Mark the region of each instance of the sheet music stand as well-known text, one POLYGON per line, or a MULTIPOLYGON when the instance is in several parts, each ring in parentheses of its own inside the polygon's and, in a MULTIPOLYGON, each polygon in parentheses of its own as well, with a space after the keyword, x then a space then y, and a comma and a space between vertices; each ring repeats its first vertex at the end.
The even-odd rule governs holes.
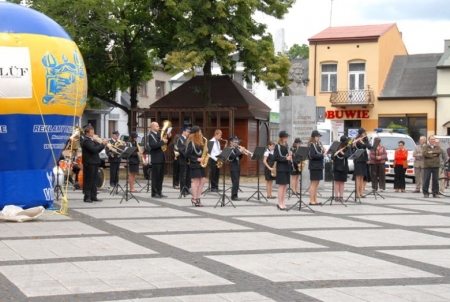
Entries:
POLYGON ((129 190, 129 179, 128 181, 129 173, 129 156, 137 150, 137 147, 128 147, 120 156, 125 159, 126 159, 127 163, 126 174, 126 181, 124 194, 120 202, 120 204, 121 204, 123 200, 127 201, 133 198, 139 203, 139 201, 129 190), (130 198, 129 196, 130 194, 130 198))
MULTIPOLYGON (((307 157, 309 152, 310 147, 299 147, 294 155, 294 161, 298 162, 302 162, 303 160, 308 158, 307 157)), ((314 213, 316 212, 310 208, 307 204, 302 201, 302 193, 301 195, 302 187, 302 179, 303 175, 301 175, 300 182, 300 189, 299 187, 300 194, 298 194, 299 199, 298 200, 294 205, 287 209, 287 211, 291 211, 290 210, 298 205, 298 210, 300 211, 302 207, 302 205, 307 208, 314 213)))
MULTIPOLYGON (((335 183, 334 176, 333 159, 331 162, 331 167, 332 187, 332 194, 321 206, 325 205, 326 203, 330 202, 330 205, 332 205, 333 201, 335 201, 339 202, 346 207, 347 207, 343 202, 343 201, 335 197, 334 192, 334 187, 335 183)), ((330 154, 330 158, 333 158, 335 153, 339 150, 339 147, 341 143, 339 141, 335 141, 335 143, 334 141, 328 150, 327 153, 329 156, 330 154)))
MULTIPOLYGON (((377 200, 377 196, 381 197, 382 199, 386 199, 376 191, 372 189, 373 190, 369 193, 363 196, 365 196, 365 197, 370 195, 374 195, 375 199, 376 200, 377 200)), ((374 140, 374 142, 372 147, 375 151, 378 146, 380 142, 380 140, 374 140)))
POLYGON ((265 151, 265 147, 256 147, 251 158, 251 160, 256 160, 257 162, 257 190, 246 200, 248 201, 253 198, 261 202, 260 197, 261 196, 268 202, 267 198, 264 196, 260 190, 260 165, 260 161, 263 156, 265 151), (252 196, 255 196, 257 193, 257 198, 252 196))
MULTIPOLYGON (((355 160, 356 160, 367 150, 363 149, 359 149, 357 150, 348 158, 353 160, 355 164, 355 160)), ((357 193, 356 182, 356 174, 355 177, 355 181, 354 186, 355 186, 353 191, 352 192, 346 200, 346 202, 350 199, 353 194, 355 194, 354 200, 355 204, 359 199, 359 203, 361 204, 361 200, 359 196, 358 198, 356 191, 357 193)))
MULTIPOLYGON (((206 189, 200 194, 203 195, 204 195, 209 192, 212 192, 211 185, 211 166, 209 165, 208 171, 209 177, 208 185, 207 189, 206 189)), ((214 146, 214 141, 208 141, 207 144, 208 152, 206 153, 211 154, 212 149, 214 146)), ((211 163, 207 163, 209 164, 211 163)))
POLYGON ((223 187, 221 196, 217 202, 214 208, 216 208, 219 203, 221 207, 223 207, 230 203, 232 204, 234 208, 236 208, 229 197, 225 194, 226 190, 225 189, 225 162, 228 160, 231 153, 233 149, 231 148, 225 148, 217 157, 219 162, 220 161, 224 164, 222 165, 223 173, 223 187), (225 197, 228 201, 229 202, 225 202, 225 197))

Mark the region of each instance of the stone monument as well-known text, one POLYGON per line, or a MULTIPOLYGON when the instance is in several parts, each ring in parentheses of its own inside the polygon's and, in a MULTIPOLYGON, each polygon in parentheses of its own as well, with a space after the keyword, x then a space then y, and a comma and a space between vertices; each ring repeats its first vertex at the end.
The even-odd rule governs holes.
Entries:
MULTIPOLYGON (((292 146, 293 140, 298 137, 303 141, 302 146, 307 146, 312 131, 316 129, 316 97, 306 96, 306 91, 305 80, 308 76, 304 74, 304 69, 301 63, 293 63, 289 72, 289 78, 293 82, 287 87, 289 95, 280 98, 280 122, 279 127, 280 131, 285 130, 291 135, 288 140, 289 146, 292 146)), ((309 171, 307 166, 305 166, 302 179, 302 189, 304 190, 309 187, 310 182, 309 177, 309 171)))

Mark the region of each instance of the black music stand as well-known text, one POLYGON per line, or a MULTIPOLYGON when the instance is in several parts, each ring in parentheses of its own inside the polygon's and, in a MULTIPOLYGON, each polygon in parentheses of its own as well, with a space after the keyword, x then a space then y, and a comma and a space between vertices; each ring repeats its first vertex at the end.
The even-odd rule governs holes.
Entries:
POLYGON ((263 156, 265 151, 265 147, 256 147, 251 158, 252 160, 256 160, 257 162, 257 190, 246 200, 248 201, 253 198, 254 198, 253 196, 257 194, 257 198, 255 197, 255 199, 261 202, 260 197, 261 196, 268 202, 267 198, 264 196, 260 190, 260 165, 260 161, 263 156))
MULTIPOLYGON (((373 188, 372 191, 369 193, 363 196, 366 197, 370 195, 374 195, 375 199, 376 200, 377 200, 377 196, 381 197, 382 199, 386 199, 376 191, 373 188)), ((378 146, 380 142, 380 140, 374 140, 374 145, 373 143, 372 149, 376 150, 376 149, 378 146)))
POLYGON ((225 162, 228 160, 231 153, 233 149, 231 148, 225 148, 217 157, 219 161, 223 163, 222 167, 223 171, 223 187, 221 196, 217 202, 214 208, 216 208, 219 203, 221 207, 222 207, 226 206, 229 202, 234 208, 236 208, 229 197, 225 194, 226 190, 225 189, 225 162), (225 203, 225 197, 229 201, 225 203))
MULTIPOLYGON (((339 202, 346 207, 347 207, 343 202, 343 201, 335 197, 334 192, 335 181, 334 176, 334 168, 333 159, 331 162, 331 168, 332 188, 332 194, 321 206, 325 205, 326 203, 330 202, 330 205, 332 205, 333 201, 337 201, 339 202)), ((339 147, 341 143, 338 141, 334 141, 336 142, 333 142, 329 149, 328 148, 327 154, 330 155, 330 158, 333 158, 335 153, 339 150, 339 147)))
MULTIPOLYGON (((294 155, 293 159, 297 162, 301 162, 305 159, 307 158, 309 151, 310 147, 299 147, 294 155)), ((291 211, 290 210, 298 205, 298 210, 300 211, 302 207, 302 205, 307 208, 314 213, 316 212, 310 208, 307 204, 302 201, 302 193, 301 195, 302 187, 302 179, 303 175, 301 175, 300 182, 300 189, 299 187, 300 194, 298 194, 299 199, 298 200, 294 205, 287 209, 287 211, 291 211)))
MULTIPOLYGON (((349 159, 353 159, 354 163, 356 163, 356 160, 367 150, 363 149, 357 149, 349 158, 349 159)), ((355 185, 354 189, 345 202, 346 202, 350 199, 353 194, 355 194, 354 201, 356 204, 358 200, 361 205, 361 201, 360 197, 357 196, 356 179, 356 174, 355 176, 355 185)))
POLYGON ((127 163, 126 174, 126 181, 124 194, 120 202, 121 204, 124 199, 127 201, 133 198, 139 203, 139 201, 129 190, 129 179, 128 181, 129 173, 129 156, 137 150, 137 147, 128 147, 120 156, 125 159, 126 159, 127 163), (130 194, 130 198, 129 196, 130 194))
MULTIPOLYGON (((202 195, 204 195, 209 192, 213 192, 211 188, 211 166, 209 166, 208 173, 209 178, 207 190, 206 188, 201 194, 202 195)), ((208 154, 211 154, 213 146, 214 146, 214 141, 209 141, 207 142, 208 154)), ((208 159, 208 165, 210 164, 208 159)))

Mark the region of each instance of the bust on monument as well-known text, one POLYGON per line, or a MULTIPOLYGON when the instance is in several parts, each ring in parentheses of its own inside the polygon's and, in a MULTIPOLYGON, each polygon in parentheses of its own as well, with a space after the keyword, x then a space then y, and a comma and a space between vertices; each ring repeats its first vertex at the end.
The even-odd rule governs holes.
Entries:
POLYGON ((289 70, 288 79, 293 81, 292 82, 291 84, 287 86, 287 88, 289 95, 306 95, 306 87, 304 83, 303 74, 304 74, 304 70, 301 64, 299 63, 294 63, 289 70))

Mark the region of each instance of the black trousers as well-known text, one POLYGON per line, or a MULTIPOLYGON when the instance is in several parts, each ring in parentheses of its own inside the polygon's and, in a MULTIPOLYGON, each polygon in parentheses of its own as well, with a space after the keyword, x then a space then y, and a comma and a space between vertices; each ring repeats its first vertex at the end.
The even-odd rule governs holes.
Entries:
POLYGON ((220 170, 216 165, 217 162, 214 160, 210 158, 208 163, 210 170, 210 176, 209 174, 210 179, 211 189, 217 189, 219 188, 219 184, 220 170))
POLYGON ((394 168, 394 189, 405 189, 405 179, 406 169, 402 167, 404 166, 402 165, 396 165, 394 168))
POLYGON ((83 188, 84 200, 89 199, 97 198, 97 194, 96 179, 98 176, 98 164, 83 164, 83 188))
POLYGON ((439 193, 439 184, 438 180, 439 172, 439 168, 437 167, 435 168, 424 168, 423 185, 422 189, 424 195, 429 195, 429 190, 430 180, 432 177, 432 194, 434 195, 438 195, 439 193))
POLYGON ((110 162, 110 184, 111 186, 115 186, 119 181, 119 172, 120 162, 110 162))
POLYGON ((158 194, 161 195, 162 193, 162 186, 164 178, 164 163, 153 163, 152 166, 152 193, 151 191, 152 196, 154 196, 158 194))
POLYGON ((238 196, 239 185, 240 175, 240 171, 230 171, 230 175, 232 183, 232 193, 231 197, 233 198, 237 198, 238 196))
POLYGON ((191 188, 190 170, 188 165, 179 165, 180 173, 179 171, 180 178, 179 176, 180 184, 180 190, 182 190, 184 186, 185 187, 189 189, 191 188))
POLYGON ((370 172, 371 170, 372 188, 374 190, 378 190, 378 188, 384 190, 386 189, 385 184, 386 184, 385 175, 385 164, 371 164, 370 167, 371 165, 370 172))
POLYGON ((172 164, 173 171, 173 186, 179 186, 180 184, 180 167, 179 162, 178 160, 174 160, 172 164))

